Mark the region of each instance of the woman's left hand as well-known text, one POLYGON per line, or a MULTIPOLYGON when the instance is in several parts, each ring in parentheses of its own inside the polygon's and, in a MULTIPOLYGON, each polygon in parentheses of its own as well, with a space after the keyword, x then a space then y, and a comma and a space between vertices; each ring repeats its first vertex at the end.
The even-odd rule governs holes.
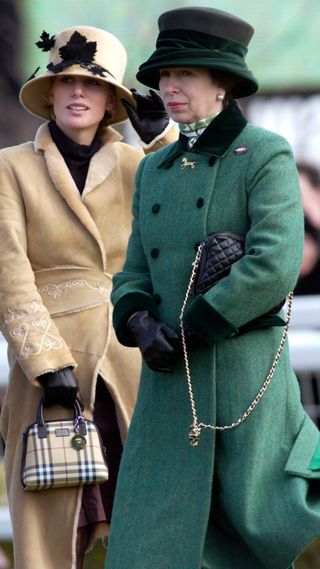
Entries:
MULTIPOLYGON (((187 349, 191 349, 206 346, 210 345, 201 338, 192 330, 188 324, 184 324, 183 327, 185 340, 187 349)), ((179 334, 179 339, 181 347, 181 351, 183 349, 181 328, 176 332, 179 334)))
POLYGON ((73 408, 76 398, 83 410, 83 406, 79 391, 77 379, 75 377, 71 368, 64 368, 55 371, 49 372, 39 376, 38 380, 43 389, 44 407, 49 407, 53 405, 61 405, 68 408, 73 408))
POLYGON ((153 371, 165 373, 171 373, 176 362, 181 356, 181 352, 180 339, 177 333, 164 323, 157 321, 153 316, 149 314, 147 310, 134 313, 129 319, 127 326, 130 334, 136 343, 140 350, 143 358, 146 363, 153 371))
POLYGON ((131 89, 132 94, 136 102, 136 109, 125 99, 120 99, 127 112, 130 122, 142 141, 148 144, 156 137, 162 133, 169 123, 169 117, 166 111, 161 98, 155 91, 149 90, 150 95, 145 95, 134 89, 131 89))

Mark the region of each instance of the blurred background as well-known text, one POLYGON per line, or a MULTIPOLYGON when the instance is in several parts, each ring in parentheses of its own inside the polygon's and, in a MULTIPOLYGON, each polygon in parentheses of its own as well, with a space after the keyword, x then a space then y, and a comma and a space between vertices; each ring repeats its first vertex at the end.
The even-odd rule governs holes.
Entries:
MULTIPOLYGON (((318 58, 320 9, 319 0, 266 0, 262 5, 252 0, 203 0, 202 4, 232 12, 250 22, 256 30, 250 44, 247 62, 260 82, 260 93, 242 102, 251 121, 284 134, 292 145, 298 161, 310 161, 320 167, 319 147, 320 143, 320 118, 319 67, 318 58)), ((39 66, 41 71, 45 70, 47 55, 34 46, 45 29, 51 36, 66 27, 78 24, 102 27, 115 34, 126 46, 128 54, 128 64, 125 82, 127 86, 138 88, 135 73, 140 63, 146 59, 153 49, 157 32, 157 18, 161 12, 176 7, 200 4, 192 0, 134 0, 89 0, 0 0, 0 80, 2 111, 0 118, 0 146, 15 144, 32 138, 38 122, 21 109, 18 102, 18 92, 21 85, 39 66)))
MULTIPOLYGON (((0 147, 15 145, 33 138, 40 121, 23 110, 18 101, 18 94, 21 86, 40 65, 40 72, 45 70, 48 57, 35 46, 43 30, 53 35, 64 28, 76 25, 93 25, 110 31, 122 41, 128 51, 128 64, 124 84, 146 91, 135 79, 136 69, 153 51, 157 31, 157 18, 164 11, 181 6, 203 5, 229 11, 251 23, 256 30, 249 47, 247 62, 260 84, 259 93, 241 101, 241 107, 250 122, 277 132, 286 137, 292 147, 298 168, 305 215, 306 238, 304 259, 295 293, 289 343, 292 361, 301 386, 303 405, 314 421, 320 426, 320 173, 320 85, 319 54, 320 7, 319 0, 266 0, 262 3, 251 0, 204 0, 199 3, 194 0, 63 0, 0 0, 0 93, 2 110, 0 114, 0 147)), ((11 535, 11 529, 3 477, 2 451, 0 448, 0 569, 13 569, 11 535)), ((297 562, 296 569, 320 569, 320 542, 315 542, 297 562)), ((6 347, 4 339, 0 336, 0 408, 5 392, 7 380, 6 347)), ((103 568, 104 551, 97 550, 88 557, 86 569, 103 568)), ((127 122, 118 127, 127 143, 138 144, 130 126, 127 122)))

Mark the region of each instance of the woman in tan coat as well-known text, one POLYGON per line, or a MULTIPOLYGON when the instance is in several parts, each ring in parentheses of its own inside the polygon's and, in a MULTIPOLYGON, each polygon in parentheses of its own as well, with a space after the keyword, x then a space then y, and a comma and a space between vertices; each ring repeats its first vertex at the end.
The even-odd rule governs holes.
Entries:
POLYGON ((171 129, 167 118, 160 108, 155 109, 156 121, 150 122, 147 111, 158 102, 151 96, 134 95, 121 84, 126 64, 126 54, 122 45, 112 34, 92 27, 78 26, 62 31, 54 37, 43 32, 38 47, 50 52, 47 72, 37 77, 33 76, 21 89, 20 100, 26 110, 47 121, 38 130, 34 141, 0 151, 0 314, 1 330, 9 344, 10 379, 1 417, 1 432, 6 444, 5 460, 7 487, 13 526, 15 569, 78 569, 82 567, 84 553, 97 537, 107 535, 119 462, 135 400, 140 364, 138 352, 129 350, 118 343, 113 330, 109 298, 112 275, 121 269, 131 225, 131 200, 135 171, 144 153, 121 142, 121 136, 109 126, 128 118, 122 100, 129 102, 137 126, 148 129, 138 134, 154 149, 153 139, 161 138, 157 144, 165 144, 165 132, 171 129), (36 408, 43 395, 47 419, 71 417, 75 397, 81 400, 86 418, 94 418, 101 430, 108 457, 110 478, 104 485, 81 488, 25 492, 20 481, 21 453, 21 436, 24 429, 35 420, 36 408))

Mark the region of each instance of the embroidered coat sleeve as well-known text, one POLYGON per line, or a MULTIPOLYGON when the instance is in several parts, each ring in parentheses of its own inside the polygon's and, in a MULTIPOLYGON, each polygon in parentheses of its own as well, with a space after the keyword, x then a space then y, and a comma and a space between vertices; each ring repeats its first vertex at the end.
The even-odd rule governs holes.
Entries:
POLYGON ((37 376, 48 371, 69 366, 77 366, 73 358, 43 302, 35 284, 34 275, 28 256, 27 226, 28 222, 18 182, 15 178, 3 159, 0 159, 0 256, 1 260, 0 269, 0 322, 1 330, 13 351, 19 364, 30 381, 36 381, 37 376))

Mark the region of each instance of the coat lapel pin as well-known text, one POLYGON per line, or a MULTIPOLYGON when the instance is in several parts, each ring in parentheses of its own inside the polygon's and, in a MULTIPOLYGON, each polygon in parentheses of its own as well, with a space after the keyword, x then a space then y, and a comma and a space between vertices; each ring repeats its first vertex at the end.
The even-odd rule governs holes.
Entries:
POLYGON ((243 154, 247 152, 248 152, 248 147, 246 146, 240 146, 234 149, 234 153, 237 155, 243 154))
POLYGON ((183 170, 188 167, 191 167, 189 168, 194 169, 196 166, 197 162, 195 161, 188 161, 186 157, 183 157, 182 160, 181 165, 181 169, 183 170))

